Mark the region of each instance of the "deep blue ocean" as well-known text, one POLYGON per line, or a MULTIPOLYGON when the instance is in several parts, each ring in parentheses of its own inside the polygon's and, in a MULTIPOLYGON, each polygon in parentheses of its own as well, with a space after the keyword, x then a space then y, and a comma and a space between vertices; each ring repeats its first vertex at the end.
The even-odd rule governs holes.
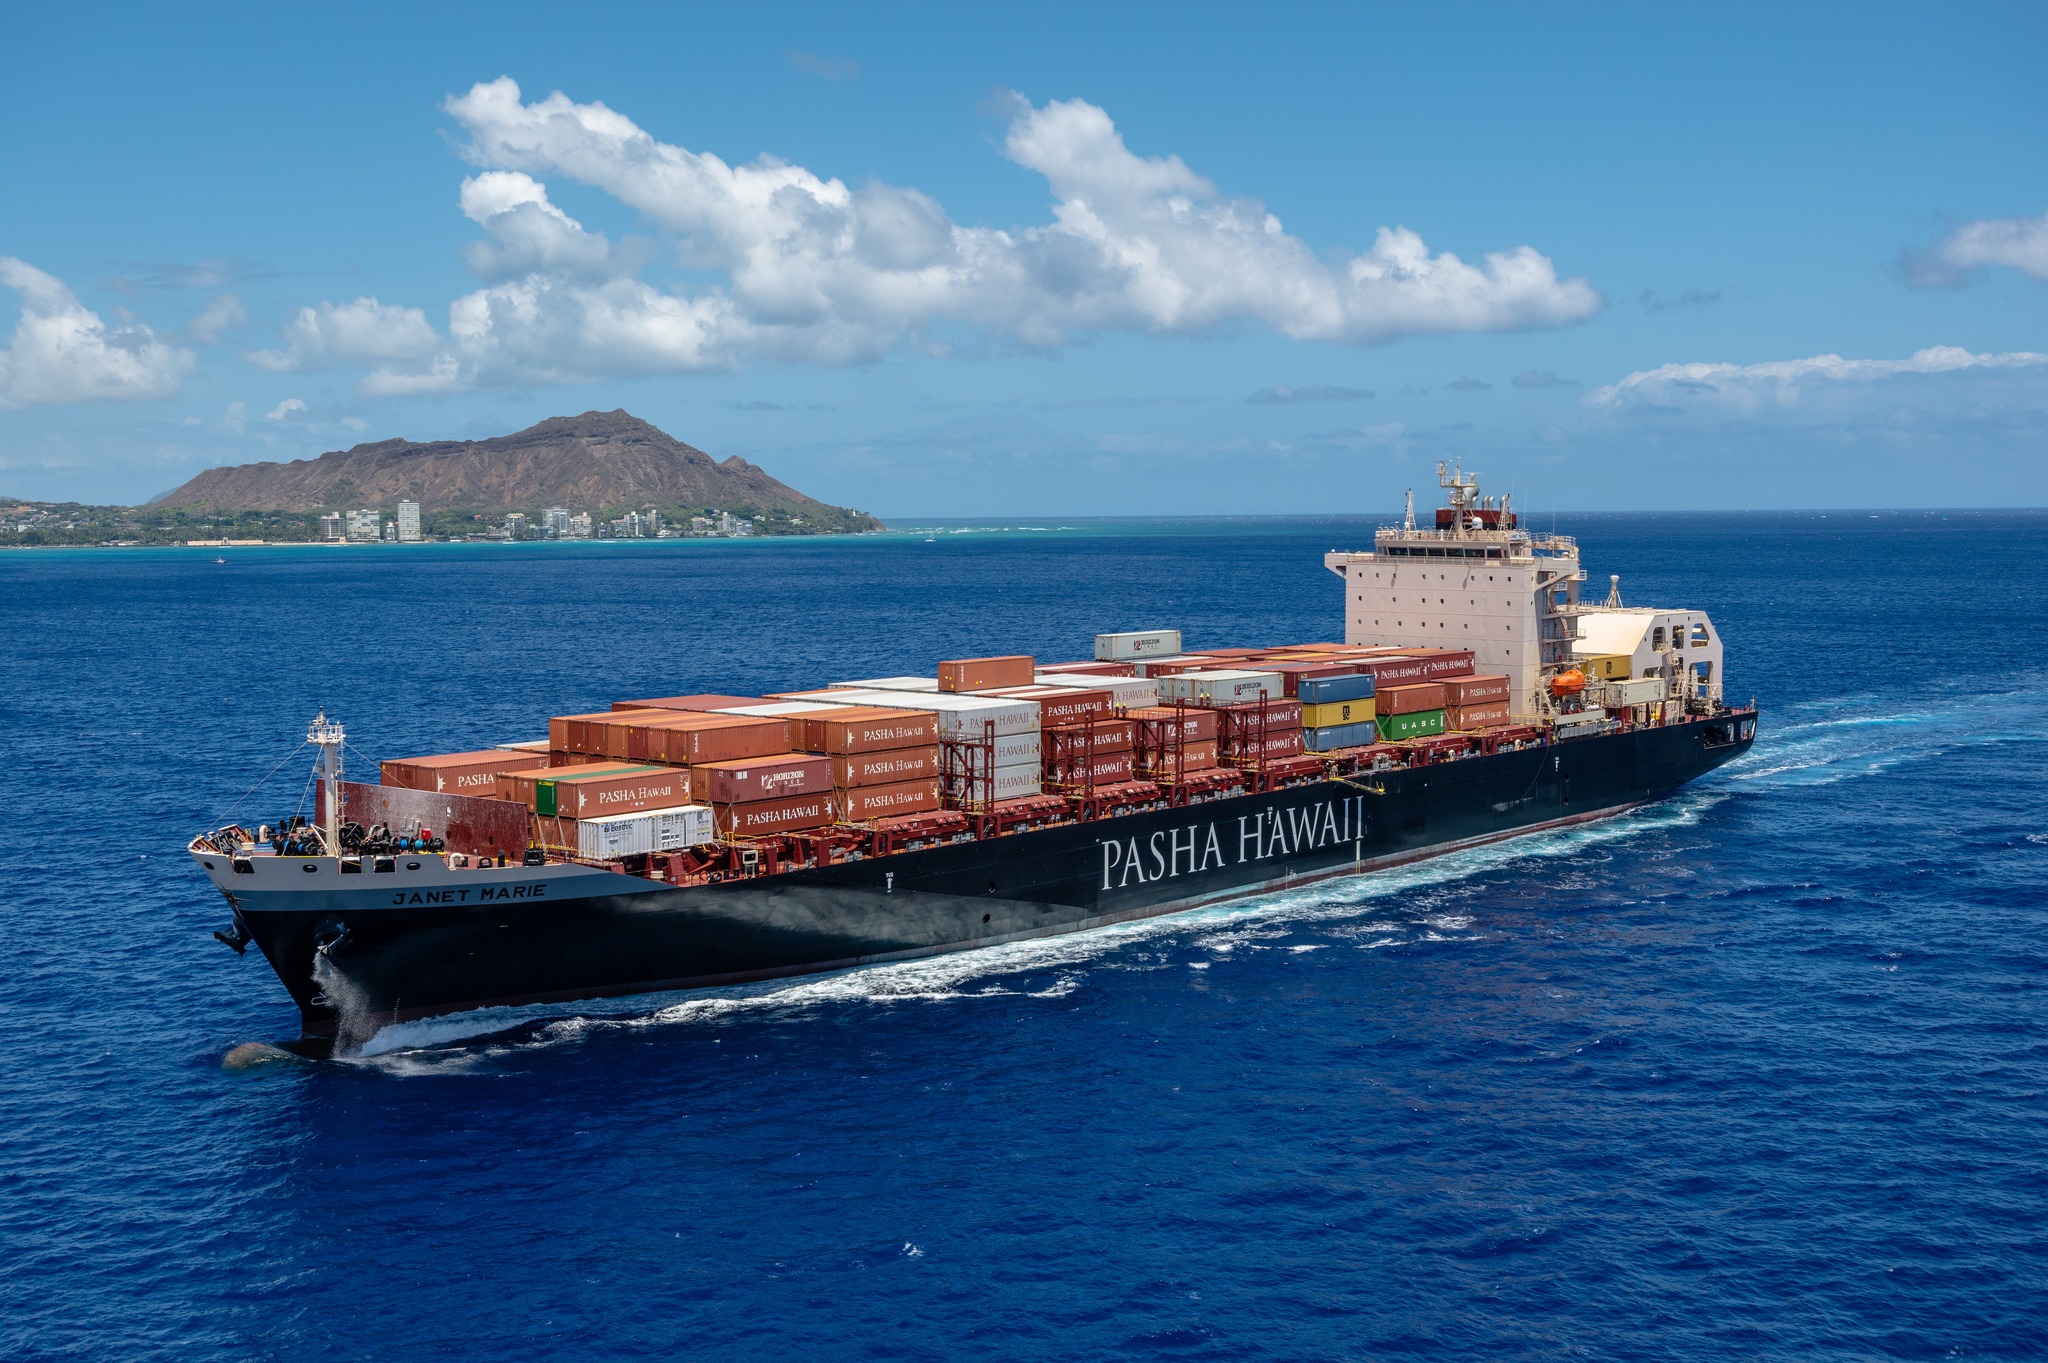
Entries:
POLYGON ((284 757, 289 765, 236 812, 252 822, 296 807, 308 763, 291 752, 317 706, 348 724, 353 762, 541 736, 545 718, 643 694, 766 690, 913 670, 965 653, 1084 657, 1096 629, 1180 625, 1193 647, 1338 638, 1342 602, 1320 553, 1369 545, 1368 520, 1065 522, 815 541, 230 550, 17 551, 0 555, 0 811, 0 1357, 11 1359, 1806 1359, 2048 1358, 2048 513, 1844 513, 1559 518, 1582 541, 1596 599, 1614 571, 1629 602, 1707 609, 1728 641, 1728 693, 1764 707, 1756 750, 1674 798, 1626 817, 1366 878, 1071 938, 769 986, 523 1015, 391 1028, 349 1061, 223 1068, 230 1047, 296 1035, 296 1013, 263 963, 213 942, 227 910, 180 849, 284 757))

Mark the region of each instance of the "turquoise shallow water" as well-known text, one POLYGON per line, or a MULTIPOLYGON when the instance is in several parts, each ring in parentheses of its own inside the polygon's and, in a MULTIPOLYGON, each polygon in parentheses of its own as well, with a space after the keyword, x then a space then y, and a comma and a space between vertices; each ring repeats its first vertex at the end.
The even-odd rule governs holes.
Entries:
MULTIPOLYGON (((231 1045, 291 1035, 294 1013, 261 964, 212 943, 222 906, 176 851, 287 751, 318 704, 341 716, 368 758, 536 735, 546 715, 676 690, 775 689, 999 649, 1076 657, 1094 629, 1179 623, 1195 644, 1332 637, 1340 605, 1320 552, 1367 541, 1362 521, 1038 522, 1007 529, 933 524, 866 541, 389 549, 15 553, 0 557, 0 625, 7 640, 0 865, 13 892, 0 950, 0 1344, 7 1358, 1858 1358, 2048 1354, 2048 1024, 2044 515, 1834 515, 1560 518, 1631 599, 1709 609, 1729 641, 1730 686, 1766 707, 1763 740, 1746 760, 1638 815, 1360 880, 1070 939, 748 990, 414 1025, 382 1034, 352 1063, 222 1069, 231 1045)), ((296 762, 244 812, 271 817, 299 796, 296 762)))

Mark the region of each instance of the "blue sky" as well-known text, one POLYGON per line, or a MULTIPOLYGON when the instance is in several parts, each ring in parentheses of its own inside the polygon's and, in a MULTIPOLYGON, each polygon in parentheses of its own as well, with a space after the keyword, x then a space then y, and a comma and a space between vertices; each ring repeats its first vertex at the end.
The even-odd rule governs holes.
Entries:
POLYGON ((348 7, 17 11, 1 54, 0 493, 39 498, 141 500, 212 464, 305 457, 368 439, 490 436, 560 413, 623 407, 720 456, 740 454, 815 495, 889 516, 1381 511, 1457 457, 1533 509, 2048 504, 2048 11, 2036 6, 1883 7, 1162 7, 635 9, 348 7))

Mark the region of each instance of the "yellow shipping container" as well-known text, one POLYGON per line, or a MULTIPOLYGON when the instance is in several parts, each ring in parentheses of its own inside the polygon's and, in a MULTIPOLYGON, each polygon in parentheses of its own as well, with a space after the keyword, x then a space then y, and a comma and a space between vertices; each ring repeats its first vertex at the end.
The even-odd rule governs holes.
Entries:
POLYGON ((1339 725, 1372 721, 1376 719, 1376 701, 1371 698, 1359 700, 1304 705, 1302 709, 1304 728, 1317 729, 1339 725))
POLYGON ((1605 680, 1626 680, 1630 678, 1632 659, 1630 655, 1586 655, 1575 659, 1590 679, 1605 680))

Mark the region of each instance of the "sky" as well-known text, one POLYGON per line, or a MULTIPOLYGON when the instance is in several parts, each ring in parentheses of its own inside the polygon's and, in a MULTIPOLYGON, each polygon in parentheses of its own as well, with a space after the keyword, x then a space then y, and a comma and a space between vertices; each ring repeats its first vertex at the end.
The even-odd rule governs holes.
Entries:
POLYGON ((739 454, 815 497, 891 517, 1375 512, 1433 496, 1437 461, 1456 460, 1530 511, 2048 505, 2048 9, 2038 5, 1414 6, 387 7, 17 7, 0 60, 0 494, 136 503, 216 464, 301 459, 368 440, 484 438, 560 414, 623 408, 718 457, 739 454))

